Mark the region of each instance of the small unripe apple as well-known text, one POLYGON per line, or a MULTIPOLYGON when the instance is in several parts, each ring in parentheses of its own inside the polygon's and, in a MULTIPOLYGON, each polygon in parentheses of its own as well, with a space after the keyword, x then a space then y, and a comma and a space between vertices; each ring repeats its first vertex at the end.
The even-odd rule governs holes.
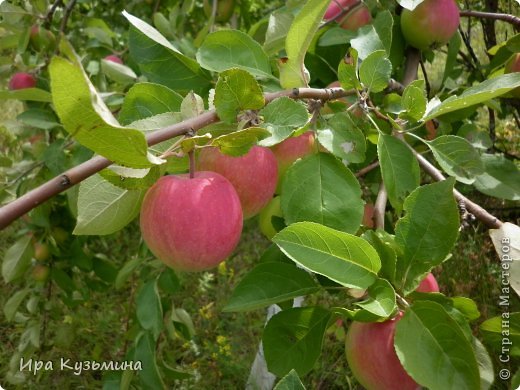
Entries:
POLYGON ((37 51, 41 51, 54 50, 56 43, 56 39, 54 34, 50 31, 44 28, 37 25, 33 25, 30 30, 30 42, 33 48, 37 51))
POLYGON ((36 264, 33 268, 31 272, 31 275, 32 279, 38 282, 44 282, 48 279, 50 271, 49 267, 46 266, 41 264, 36 264))
POLYGON ((354 31, 368 24, 372 21, 372 17, 370 12, 368 8, 363 4, 350 11, 339 23, 343 29, 354 31))
POLYGON ((314 132, 308 131, 296 137, 290 137, 278 144, 273 146, 271 149, 275 156, 278 163, 278 176, 279 174, 278 184, 275 192, 280 193, 284 175, 290 166, 297 160, 308 155, 316 152, 314 132))
MULTIPOLYGON (((231 17, 233 13, 235 5, 235 0, 215 0, 219 2, 218 3, 215 18, 216 22, 227 22, 231 17)), ((212 14, 213 0, 204 0, 204 10, 206 17, 210 18, 212 14)))
POLYGON ((429 273, 421 282, 415 291, 420 292, 426 293, 433 292, 438 292, 440 291, 438 283, 436 279, 432 273, 429 273))
MULTIPOLYGON (((511 73, 520 72, 520 53, 516 53, 511 56, 505 64, 504 73, 511 73)), ((511 93, 514 97, 519 98, 520 98, 520 87, 514 89, 511 93)))
POLYGON ((368 390, 417 390, 421 387, 410 377, 401 364, 395 351, 394 344, 395 326, 402 316, 401 312, 395 318, 382 322, 369 323, 353 322, 349 327, 346 338, 346 353, 349 366, 353 374, 362 386, 368 390))
POLYGON ((409 44, 414 47, 421 50, 425 50, 438 47, 447 43, 457 31, 460 21, 459 10, 455 0, 425 0, 412 11, 404 9, 401 15, 401 27, 404 37, 409 44))
POLYGON ((258 146, 253 146, 246 154, 238 157, 234 157, 223 154, 217 147, 207 147, 202 149, 199 156, 199 169, 209 171, 217 172, 229 180, 237 191, 242 207, 244 219, 249 218, 259 213, 267 204, 272 199, 278 178, 278 171, 276 158, 271 150, 267 148, 258 146))
POLYGON ((50 252, 49 247, 46 243, 36 242, 34 245, 34 258, 38 261, 43 262, 49 259, 50 255, 50 252))
POLYGON ((28 73, 24 72, 18 72, 13 75, 10 80, 8 86, 9 90, 17 90, 30 88, 34 88, 36 85, 36 78, 32 75, 28 73))
POLYGON ((104 56, 104 60, 112 62, 119 64, 123 64, 123 62, 121 58, 115 55, 109 55, 105 57, 104 56))
POLYGON ((54 239, 58 245, 65 243, 68 239, 70 235, 69 234, 66 230, 61 227, 57 226, 59 227, 53 227, 51 230, 51 234, 54 239))
POLYGON ((266 238, 271 239, 277 232, 272 222, 272 217, 283 217, 281 206, 281 197, 277 196, 272 199, 259 213, 259 223, 260 229, 266 238))
POLYGON ((229 256, 236 246, 240 238, 243 220, 239 197, 231 183, 224 177, 217 173, 200 171, 195 173, 193 179, 187 174, 175 176, 171 175, 162 177, 147 191, 141 207, 140 226, 143 239, 154 255, 173 269, 183 271, 201 271, 215 267, 229 256))

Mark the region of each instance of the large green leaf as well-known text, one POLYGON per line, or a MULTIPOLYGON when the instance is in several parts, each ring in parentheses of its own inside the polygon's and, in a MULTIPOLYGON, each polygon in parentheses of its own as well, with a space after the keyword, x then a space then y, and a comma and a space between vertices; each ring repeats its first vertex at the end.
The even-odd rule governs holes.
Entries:
POLYGON ((288 374, 279 381, 275 387, 274 390, 305 390, 305 388, 299 377, 295 370, 291 370, 288 374))
POLYGON ((127 125, 135 121, 140 120, 160 114, 170 112, 178 112, 183 99, 181 95, 162 85, 151 83, 139 83, 132 86, 126 95, 118 118, 121 123, 127 125))
POLYGON ((509 348, 508 355, 513 356, 520 357, 520 312, 513 313, 508 313, 507 319, 501 316, 493 317, 483 322, 480 327, 485 343, 490 346, 493 350, 504 353, 502 349, 506 346, 509 348), (508 343, 507 346, 504 342, 508 343))
POLYGON ((391 284, 387 281, 383 279, 378 279, 375 283, 370 286, 367 291, 369 296, 367 300, 355 303, 356 305, 368 312, 376 316, 384 318, 390 317, 394 313, 397 308, 396 303, 396 297, 395 292, 391 284))
POLYGON ((423 116, 426 110, 427 102, 424 85, 424 80, 416 80, 408 85, 405 89, 402 96, 401 103, 404 112, 400 113, 398 117, 416 122, 420 120, 423 116))
POLYGON ((488 352, 483 344, 475 337, 473 337, 473 346, 479 367, 481 390, 486 390, 490 389, 494 381, 494 377, 495 375, 493 366, 493 362, 488 352))
POLYGON ((237 120, 237 116, 240 111, 249 109, 253 110, 262 108, 265 104, 265 100, 260 86, 251 74, 243 70, 235 68, 222 72, 219 76, 215 89, 215 97, 214 102, 217 113, 222 121, 232 123, 237 120))
POLYGON ((365 289, 372 285, 377 279, 377 274, 381 267, 380 259, 376 251, 368 242, 361 238, 350 234, 335 230, 325 226, 309 222, 294 223, 273 236, 273 240, 288 257, 301 266, 313 272, 324 276, 346 287, 365 289))
POLYGON ((49 68, 54 107, 64 127, 78 142, 97 153, 115 162, 129 167, 142 168, 149 167, 152 163, 147 153, 147 143, 143 134, 137 130, 124 128, 119 124, 94 88, 77 60, 73 63, 61 57, 53 57, 49 68))
POLYGON ((361 236, 365 239, 376 249, 380 258, 382 266, 381 267, 380 276, 392 282, 396 281, 395 280, 396 267, 397 257, 395 247, 395 242, 389 240, 394 238, 384 231, 378 230, 377 232, 373 230, 368 230, 361 236))
POLYGON ((231 68, 237 68, 242 69, 258 77, 272 77, 271 72, 271 68, 268 56, 260 45, 248 35, 238 30, 220 30, 208 35, 199 49, 197 53, 197 59, 201 66, 209 70, 217 72, 222 72, 231 68))
POLYGON ((392 65, 388 58, 385 50, 378 50, 369 54, 360 65, 359 72, 360 80, 368 91, 375 93, 383 91, 387 86, 391 76, 392 70, 392 65))
POLYGON ((235 289, 223 311, 243 311, 252 310, 297 297, 307 295, 317 291, 320 288, 311 276, 305 271, 296 267, 294 264, 290 264, 279 262, 266 262, 258 265, 245 276, 235 289))
POLYGON ((94 175, 82 182, 80 185, 78 200, 78 212, 77 223, 73 233, 79 235, 104 235, 113 233, 121 229, 134 219, 139 212, 142 199, 146 190, 128 190, 117 187, 113 185, 99 175, 94 175))
POLYGON ((459 96, 452 96, 430 110, 422 120, 426 121, 451 112, 467 108, 477 104, 480 104, 499 96, 503 95, 520 86, 520 73, 510 73, 486 80, 478 85, 468 88, 459 96))
POLYGON ((359 183, 350 170, 330 154, 320 153, 309 156, 298 161, 289 168, 283 181, 281 197, 281 205, 284 217, 287 224, 303 221, 317 222, 333 228, 347 232, 354 233, 359 229, 364 211, 363 201, 361 197, 361 191, 359 183))
POLYGON ((398 286, 405 294, 413 291, 418 285, 427 272, 440 263, 446 258, 457 239, 459 228, 459 214, 457 205, 453 195, 454 178, 450 178, 444 181, 419 187, 404 201, 405 216, 398 221, 395 229, 396 241, 403 250, 403 255, 398 257, 396 279, 398 286))
POLYGON ((212 140, 211 144, 218 147, 222 153, 237 157, 245 154, 255 145, 264 138, 269 135, 269 132, 263 128, 257 127, 253 127, 237 131, 227 134, 222 135, 212 140))
POLYGON ((269 371, 278 376, 284 376, 293 369, 300 375, 304 375, 312 369, 321 352, 323 339, 331 314, 328 310, 318 307, 308 307, 306 308, 293 308, 284 310, 273 316, 266 326, 262 338, 265 358, 269 371))
POLYGON ((378 153, 383 181, 388 194, 389 201, 396 210, 400 213, 405 198, 420 185, 420 170, 418 162, 406 145, 401 141, 390 135, 380 134, 378 142, 378 153))
POLYGON ((329 2, 321 0, 308 0, 293 21, 286 37, 285 48, 287 56, 287 60, 280 69, 280 83, 283 88, 294 88, 306 86, 308 81, 304 71, 304 62, 305 56, 326 11, 329 2))
POLYGON ((479 191, 487 195, 499 198, 517 201, 520 200, 520 172, 517 166, 511 161, 500 155, 482 154, 481 159, 484 165, 484 173, 476 177, 474 185, 479 191))
POLYGON ((163 327, 163 312, 160 297, 157 286, 157 281, 155 279, 144 284, 140 289, 137 295, 136 302, 136 316, 142 328, 152 332, 154 339, 157 339, 163 327))
POLYGON ((30 265, 30 262, 34 252, 31 240, 31 236, 26 235, 15 242, 5 253, 2 265, 2 275, 6 284, 22 276, 26 271, 30 265))
POLYGON ((143 73, 150 81, 168 86, 170 88, 181 93, 186 93, 192 90, 199 94, 204 94, 210 87, 210 77, 208 73, 202 69, 196 61, 184 55, 178 50, 163 36, 154 28, 140 19, 124 11, 123 14, 132 25, 129 32, 129 49, 132 57, 143 73))
POLYGON ((484 167, 479 154, 474 148, 466 139, 452 135, 444 135, 438 137, 431 141, 427 142, 428 147, 431 149, 437 161, 444 171, 451 176, 453 176, 459 181, 466 184, 472 184, 477 176, 484 172, 484 167))
POLYGON ((461 389, 480 389, 480 378, 479 369, 475 354, 471 344, 457 323, 440 304, 430 301, 418 301, 411 306, 397 324, 394 342, 397 355, 405 369, 416 382, 432 390, 461 389))
POLYGON ((371 25, 367 25, 360 28, 358 31, 357 37, 350 41, 352 47, 356 50, 358 54, 360 59, 363 60, 368 57, 372 53, 381 50, 385 50, 385 46, 378 34, 375 28, 371 25))
POLYGON ((16 90, 9 91, 11 90, 6 90, 0 91, 0 99, 14 99, 28 101, 35 101, 48 103, 52 101, 52 97, 49 92, 41 89, 35 88, 28 88, 24 89, 16 90))
POLYGON ((156 344, 152 335, 150 332, 142 332, 136 339, 133 362, 141 362, 141 370, 138 371, 141 384, 145 390, 165 389, 165 387, 157 366, 156 355, 157 357, 156 348, 156 344))
POLYGON ((31 291, 30 289, 26 288, 25 289, 16 291, 7 301, 4 305, 3 309, 5 317, 8 321, 12 321, 20 305, 27 296, 31 291))

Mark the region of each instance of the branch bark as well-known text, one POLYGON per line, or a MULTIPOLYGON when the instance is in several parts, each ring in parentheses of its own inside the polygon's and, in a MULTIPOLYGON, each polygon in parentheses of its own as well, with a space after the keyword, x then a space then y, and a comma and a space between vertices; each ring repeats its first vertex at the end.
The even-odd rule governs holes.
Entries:
POLYGON ((473 17, 487 19, 499 20, 507 22, 514 25, 516 29, 520 29, 520 18, 516 16, 502 13, 496 13, 486 12, 467 10, 463 10, 459 12, 461 17, 473 17))

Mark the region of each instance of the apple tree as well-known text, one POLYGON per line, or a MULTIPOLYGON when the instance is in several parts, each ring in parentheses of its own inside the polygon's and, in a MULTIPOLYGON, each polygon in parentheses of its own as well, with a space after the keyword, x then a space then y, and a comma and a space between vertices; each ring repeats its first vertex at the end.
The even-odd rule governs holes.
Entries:
POLYGON ((0 71, 5 81, 0 99, 23 101, 17 120, 6 121, 2 130, 0 229, 17 224, 2 262, 2 277, 10 292, 3 305, 4 318, 23 329, 5 376, 6 384, 25 385, 36 379, 19 369, 19 359, 31 359, 42 349, 55 347, 44 342, 50 306, 74 308, 88 300, 91 292, 131 286, 134 311, 124 330, 127 342, 120 361, 143 363, 137 370, 128 365, 102 372, 104 388, 168 388, 190 376, 179 368, 167 342, 179 337, 189 343, 195 330, 189 313, 170 299, 179 292, 178 274, 215 268, 229 257, 240 240, 243 225, 256 218, 270 245, 222 304, 223 312, 246 316, 248 311, 267 309, 269 313, 248 385, 258 388, 301 389, 305 377, 319 360, 325 333, 335 323, 346 324, 346 360, 356 382, 368 389, 473 389, 520 385, 520 373, 513 370, 520 359, 520 313, 509 310, 520 291, 520 228, 512 221, 502 221, 465 195, 477 191, 483 196, 516 203, 520 198, 518 154, 503 149, 497 129, 506 120, 520 126, 520 22, 515 1, 459 2, 452 0, 301 0, 277 1, 229 0, 128 2, 31 0, 1 2, 0 71), (501 316, 486 318, 478 328, 475 321, 481 317, 477 304, 467 297, 442 295, 431 270, 449 260, 461 230, 478 224, 488 227, 501 265, 501 316), (137 255, 118 268, 101 254, 93 256, 87 248, 93 238, 123 231, 141 230, 137 255), (342 297, 330 306, 315 298, 326 295, 342 297))

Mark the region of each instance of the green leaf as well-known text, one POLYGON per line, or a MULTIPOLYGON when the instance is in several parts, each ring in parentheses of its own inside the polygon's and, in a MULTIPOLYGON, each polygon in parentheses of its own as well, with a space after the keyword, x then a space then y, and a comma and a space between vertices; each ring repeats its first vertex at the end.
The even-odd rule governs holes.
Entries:
POLYGON ((428 147, 432 150, 435 158, 444 171, 451 176, 453 176, 459 181, 466 184, 471 184, 475 181, 475 177, 483 173, 484 169, 479 153, 475 149, 466 139, 452 135, 444 135, 438 137, 431 141, 427 142, 428 147))
POLYGON ((402 7, 411 11, 412 11, 425 0, 397 0, 397 1, 402 7))
POLYGON ((329 3, 321 0, 308 0, 300 11, 295 17, 287 34, 285 44, 285 48, 287 56, 287 61, 280 70, 280 83, 283 88, 296 88, 306 86, 308 81, 304 71, 304 62, 305 56, 322 20, 329 3))
POLYGON ((17 116, 17 120, 29 126, 39 128, 37 129, 49 130, 56 127, 60 126, 58 118, 55 115, 51 110, 38 108, 29 108, 17 116))
POLYGON ((288 257, 301 266, 313 272, 324 276, 346 287, 353 288, 365 289, 372 285, 377 279, 377 273, 381 267, 380 259, 375 249, 362 238, 346 233, 335 230, 325 226, 309 222, 302 222, 290 225, 274 236, 273 240, 288 257))
POLYGON ((380 134, 378 142, 378 153, 383 181, 391 204, 399 214, 402 209, 403 203, 406 197, 420 185, 420 169, 417 160, 413 154, 403 142, 390 135, 380 134))
POLYGON ((388 234, 380 231, 368 230, 361 236, 366 240, 375 248, 380 258, 382 266, 381 267, 380 276, 392 282, 396 281, 395 280, 396 267, 397 257, 396 252, 392 246, 389 242, 383 239, 388 234), (380 235, 383 237, 381 239, 380 235))
POLYGON ((457 31, 453 36, 448 43, 448 50, 442 81, 442 85, 447 80, 454 68, 458 63, 458 55, 460 48, 462 44, 462 39, 460 33, 457 31))
POLYGON ((384 318, 390 317, 397 309, 395 292, 391 284, 386 280, 382 279, 378 279, 375 283, 370 286, 367 291, 369 295, 368 299, 364 301, 355 303, 355 305, 376 316, 384 318))
POLYGON ((318 130, 318 139, 321 145, 334 155, 349 163, 362 163, 365 159, 366 147, 365 136, 359 126, 359 121, 356 121, 349 113, 341 112, 333 116, 327 122, 327 127, 318 130))
POLYGON ((508 347, 510 356, 520 357, 520 312, 516 312, 514 313, 508 313, 507 315, 494 317, 483 322, 480 326, 481 333, 486 344, 490 346, 494 350, 504 354, 503 347, 508 347))
POLYGON ((104 74, 114 81, 120 84, 125 85, 131 84, 135 82, 137 78, 137 76, 133 70, 128 66, 104 59, 101 59, 101 68, 104 74))
POLYGON ((252 109, 250 110, 260 109, 264 106, 265 100, 260 86, 252 75, 243 70, 237 69, 231 69, 220 73, 215 89, 215 98, 214 102, 217 113, 221 120, 230 123, 236 122, 238 113, 243 110, 252 109))
POLYGON ((143 74, 152 82, 165 85, 170 88, 182 94, 192 90, 199 94, 203 94, 211 87, 209 74, 201 68, 199 64, 194 60, 184 55, 178 50, 163 36, 154 28, 145 22, 128 13, 123 10, 123 16, 125 16, 132 26, 129 32, 129 48, 131 56, 138 65, 143 74))
MULTIPOLYGON (((127 126, 133 128, 143 131, 148 131, 157 130, 171 125, 176 124, 182 121, 182 117, 180 112, 164 112, 166 113, 159 114, 132 122, 127 126)), ((154 151, 161 150, 159 146, 154 144, 153 149, 154 151)), ((160 144, 159 145, 167 144, 171 145, 171 139, 160 144)))
POLYGON ((137 83, 130 88, 126 95, 118 118, 121 123, 127 125, 135 121, 151 117, 156 115, 169 112, 175 112, 179 111, 182 100, 182 96, 163 85, 151 83, 137 83))
POLYGON ((136 338, 134 354, 134 362, 140 361, 142 370, 138 371, 140 381, 144 389, 164 389, 165 387, 158 368, 156 358, 156 350, 154 338, 150 332, 143 332, 136 338))
POLYGON ((182 119, 185 120, 201 115, 205 110, 203 98, 191 91, 184 97, 184 98, 181 104, 180 110, 182 115, 182 119))
POLYGON ((2 276, 6 284, 21 277, 30 266, 30 262, 34 252, 31 240, 31 236, 26 235, 15 242, 5 253, 2 265, 2 276))
POLYGON ((26 288, 22 290, 16 291, 7 301, 4 305, 3 309, 6 320, 10 322, 13 320, 15 315, 18 310, 18 308, 23 301, 32 290, 26 288))
POLYGON ((138 292, 136 300, 136 316, 142 328, 152 332, 154 339, 157 339, 163 328, 163 312, 160 297, 157 286, 157 280, 152 280, 143 285, 138 292))
POLYGON ((397 324, 394 341, 396 352, 402 364, 411 377, 419 384, 432 390, 461 389, 480 389, 480 376, 477 361, 471 344, 457 323, 444 309, 440 304, 429 301, 418 301, 405 312, 405 314, 397 324))
POLYGON ((367 25, 360 28, 358 31, 357 37, 350 41, 351 47, 356 50, 361 60, 365 60, 371 53, 382 50, 385 51, 385 46, 381 40, 375 28, 371 25, 367 25))
POLYGON ((231 68, 238 68, 244 70, 257 77, 272 77, 269 58, 260 45, 248 35, 238 30, 221 30, 208 35, 199 49, 196 57, 198 62, 204 68, 216 72, 222 72, 231 68))
POLYGON ((359 229, 364 211, 364 207, 359 183, 351 171, 333 156, 323 153, 319 153, 304 158, 295 162, 288 170, 283 181, 281 197, 281 206, 285 220, 288 225, 296 222, 305 221, 317 222, 333 228, 347 232, 354 233, 359 229))
POLYGON ((77 235, 104 235, 113 233, 121 229, 134 219, 139 212, 141 203, 145 190, 127 190, 114 186, 104 179, 99 175, 94 175, 82 182, 80 185, 78 200, 78 212, 77 223, 73 233, 77 235))
POLYGON ((399 114, 399 117, 416 122, 420 120, 423 116, 426 110, 427 101, 425 93, 424 84, 424 80, 416 80, 407 86, 404 91, 402 96, 401 103, 402 107, 405 111, 399 114))
POLYGON ((494 381, 494 372, 493 363, 491 358, 488 352, 482 343, 475 337, 473 337, 473 347, 479 368, 480 378, 481 390, 486 390, 490 389, 494 381))
POLYGON ((472 299, 465 297, 455 297, 451 298, 452 303, 454 308, 455 308, 459 311, 470 321, 477 320, 480 316, 480 312, 476 303, 472 299))
POLYGON ((110 183, 122 189, 135 190, 146 189, 153 185, 159 178, 161 173, 159 166, 154 166, 149 169, 136 169, 121 167, 122 166, 111 165, 111 166, 99 172, 102 177, 110 183))
POLYGON ((223 135, 216 138, 210 144, 218 147, 224 154, 236 157, 246 154, 250 149, 253 146, 258 143, 258 141, 269 135, 268 131, 262 128, 254 127, 223 135))
POLYGON ((474 184, 475 188, 484 194, 502 199, 506 199, 516 201, 520 200, 520 172, 517 166, 511 161, 501 155, 484 154, 480 156, 484 166, 484 173, 476 177, 474 184))
POLYGON ((49 103, 52 101, 52 95, 47 91, 41 89, 35 88, 25 88, 27 89, 13 90, 14 91, 6 90, 0 91, 0 100, 14 99, 18 100, 29 101, 36 101, 40 102, 49 103))
POLYGON ((228 312, 253 310, 300 296, 304 296, 316 292, 320 288, 311 276, 305 271, 296 267, 294 264, 290 264, 278 262, 263 263, 258 265, 245 276, 235 288, 231 297, 222 311, 228 312))
POLYGON ((331 316, 328 310, 318 307, 307 307, 305 308, 293 308, 284 310, 273 316, 266 326, 262 339, 265 357, 269 371, 278 376, 284 376, 293 369, 300 375, 304 375, 312 369, 321 352, 324 334, 331 316))
POLYGON ((396 279, 399 283, 398 287, 406 294, 413 291, 418 285, 423 276, 434 267, 444 261, 457 239, 459 228, 459 214, 457 205, 453 195, 454 178, 450 178, 444 181, 419 187, 404 201, 405 216, 398 221, 396 227, 396 241, 403 250, 403 255, 398 257, 396 279))
POLYGON ((392 65, 388 58, 385 50, 378 50, 369 54, 360 65, 359 72, 360 79, 363 84, 370 92, 375 93, 383 91, 387 86, 391 76, 392 69, 392 65))
POLYGON ((260 145, 268 147, 279 143, 290 136, 294 130, 304 126, 309 121, 309 115, 305 106, 301 103, 287 97, 281 97, 274 100, 264 107, 259 113, 264 122, 260 126, 266 129, 271 135, 261 141, 260 145))
POLYGON ((275 55, 281 50, 283 50, 288 31, 294 19, 293 11, 289 9, 284 8, 276 10, 270 15, 268 27, 265 35, 264 50, 270 55, 275 55))
POLYGON ((114 285, 117 290, 123 287, 125 283, 138 266, 143 262, 143 258, 139 257, 134 257, 125 263, 123 267, 119 271, 116 277, 114 285))
POLYGON ((121 127, 92 85, 78 62, 72 63, 61 57, 53 57, 49 68, 54 107, 64 127, 79 143, 112 161, 129 167, 142 168, 149 167, 153 163, 148 159, 146 139, 140 131, 121 127))
POLYGON ((361 84, 358 78, 358 53, 354 48, 350 48, 347 55, 345 59, 341 61, 338 67, 338 78, 340 82, 341 87, 346 90, 353 89, 361 90, 362 88, 361 84))
POLYGON ((520 73, 511 73, 499 76, 495 78, 486 80, 475 86, 468 88, 459 96, 452 96, 444 101, 439 105, 430 110, 422 120, 427 121, 445 114, 467 108, 477 104, 480 104, 499 96, 503 95, 520 86, 520 73))
POLYGON ((285 376, 280 380, 274 388, 274 390, 305 390, 305 388, 298 375, 294 369, 293 369, 285 376))
POLYGON ((393 36, 393 28, 394 22, 392 14, 389 10, 383 10, 385 11, 378 12, 375 19, 372 24, 385 49, 387 56, 390 56, 391 52, 393 36))

